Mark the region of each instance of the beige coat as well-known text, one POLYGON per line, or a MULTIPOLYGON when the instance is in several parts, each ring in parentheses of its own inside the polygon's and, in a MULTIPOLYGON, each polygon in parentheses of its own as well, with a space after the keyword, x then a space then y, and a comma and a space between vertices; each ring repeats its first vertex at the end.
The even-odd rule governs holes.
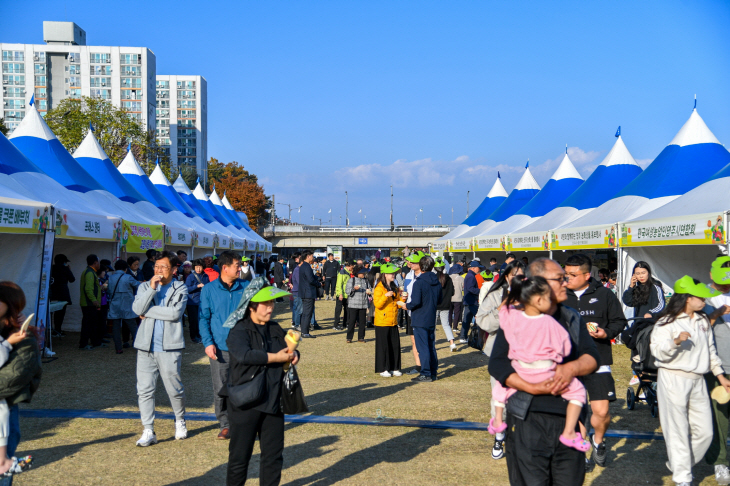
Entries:
POLYGON ((487 295, 488 291, 494 284, 494 282, 485 282, 480 290, 479 301, 480 302, 479 309, 475 317, 475 322, 480 329, 488 334, 483 350, 488 357, 491 353, 496 335, 499 328, 499 308, 502 303, 502 291, 498 290, 487 295))

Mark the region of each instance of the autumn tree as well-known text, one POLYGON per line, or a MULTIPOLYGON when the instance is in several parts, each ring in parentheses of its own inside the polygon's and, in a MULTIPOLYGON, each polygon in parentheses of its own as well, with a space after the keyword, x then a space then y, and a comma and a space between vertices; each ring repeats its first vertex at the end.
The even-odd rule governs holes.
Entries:
POLYGON ((208 163, 208 188, 214 188, 219 195, 225 194, 234 209, 245 213, 253 230, 257 229, 258 222, 264 215, 266 209, 270 207, 270 201, 264 192, 264 188, 258 182, 257 176, 248 172, 243 166, 234 161, 225 165, 212 157, 208 163))

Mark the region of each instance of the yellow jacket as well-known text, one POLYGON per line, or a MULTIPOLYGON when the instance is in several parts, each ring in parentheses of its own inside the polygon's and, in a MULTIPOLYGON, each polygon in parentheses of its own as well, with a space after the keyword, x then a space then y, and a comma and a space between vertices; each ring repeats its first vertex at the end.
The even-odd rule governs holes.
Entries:
POLYGON ((373 292, 373 301, 375 309, 374 316, 374 325, 382 327, 393 326, 397 326, 397 314, 398 308, 397 303, 397 293, 392 297, 388 297, 385 295, 388 291, 380 281, 376 286, 373 292))

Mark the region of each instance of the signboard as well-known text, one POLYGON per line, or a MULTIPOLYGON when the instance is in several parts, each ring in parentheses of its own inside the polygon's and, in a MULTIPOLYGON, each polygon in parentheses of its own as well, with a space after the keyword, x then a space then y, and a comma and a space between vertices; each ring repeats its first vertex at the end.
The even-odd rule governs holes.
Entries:
POLYGON ((174 228, 165 225, 165 245, 184 246, 192 246, 193 242, 193 233, 185 229, 174 228))
POLYGON ((343 246, 332 245, 328 245, 327 248, 327 254, 332 253, 334 257, 334 259, 338 261, 338 262, 342 262, 343 246))
POLYGON ((544 231, 540 232, 535 232, 510 235, 510 248, 505 251, 549 251, 550 249, 551 236, 549 231, 544 231))
MULTIPOLYGON (((119 218, 96 215, 79 212, 56 209, 55 214, 56 237, 68 239, 73 239, 103 241, 118 241, 119 236, 119 231, 122 226, 122 222, 119 218)), ((48 223, 41 223, 41 225, 48 223)))
POLYGON ((361 245, 367 245, 368 243, 368 238, 358 238, 356 244, 361 245))
POLYGON ((450 246, 449 248, 451 252, 468 252, 473 251, 474 246, 472 238, 461 239, 449 240, 450 246))
POLYGON ((5 233, 16 233, 35 234, 42 233, 48 222, 50 207, 39 207, 31 205, 26 205, 20 200, 4 200, 0 202, 0 232, 5 233))
POLYGON ((49 317, 49 292, 51 280, 51 271, 55 236, 53 231, 47 230, 44 235, 44 250, 42 260, 40 283, 36 308, 35 312, 36 318, 34 325, 38 328, 39 348, 42 351, 45 347, 45 332, 49 317))
POLYGON ((237 238, 235 239, 232 238, 233 245, 233 249, 239 251, 243 251, 245 250, 245 246, 246 240, 237 238))
POLYGON ((441 252, 446 251, 447 247, 447 241, 445 240, 440 240, 435 242, 431 243, 431 250, 434 252, 441 252))
POLYGON ((706 213, 704 214, 648 220, 621 224, 621 246, 634 247, 640 246, 693 245, 721 245, 726 243, 727 237, 725 220, 723 214, 715 213, 706 213))
POLYGON ((164 247, 164 230, 162 225, 137 224, 123 220, 120 243, 120 252, 125 251, 128 253, 144 253, 150 249, 162 251, 164 247))
POLYGON ((551 231, 551 250, 578 249, 602 249, 615 248, 617 243, 618 231, 617 225, 597 225, 588 227, 560 229, 551 231))
POLYGON ((481 236, 476 238, 476 251, 497 251, 502 250, 502 238, 499 236, 481 236))

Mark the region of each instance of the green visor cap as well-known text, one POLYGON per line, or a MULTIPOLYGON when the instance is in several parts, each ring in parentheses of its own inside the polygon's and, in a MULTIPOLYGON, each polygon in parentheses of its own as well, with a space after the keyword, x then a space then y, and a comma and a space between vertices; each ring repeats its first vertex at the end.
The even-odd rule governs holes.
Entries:
POLYGON ((709 298, 721 295, 722 293, 714 289, 703 283, 694 283, 694 279, 692 277, 685 275, 685 276, 676 281, 674 285, 674 292, 677 294, 688 294, 700 298, 709 298))
POLYGON ((419 263, 420 261, 425 255, 424 253, 420 251, 416 251, 407 257, 406 258, 407 261, 411 263, 419 263))
POLYGON ((493 273, 489 272, 485 270, 480 273, 481 276, 486 279, 493 279, 494 277, 493 273))
POLYGON ((435 260, 434 267, 438 268, 443 267, 445 267, 445 263, 442 257, 436 257, 435 260))
POLYGON ((251 259, 245 256, 244 255, 241 259, 242 262, 250 262, 251 260, 251 259))
POLYGON ((258 291, 251 299, 250 302, 264 302, 291 295, 290 293, 278 288, 271 286, 267 286, 258 291))
POLYGON ((380 266, 380 273, 389 274, 396 273, 400 271, 400 269, 398 266, 388 263, 380 266))
POLYGON ((730 267, 723 268, 722 265, 730 261, 730 256, 722 256, 714 260, 711 266, 711 276, 714 283, 724 285, 730 284, 730 267))
POLYGON ((381 267, 382 267, 382 264, 378 262, 372 263, 372 268, 381 267))

